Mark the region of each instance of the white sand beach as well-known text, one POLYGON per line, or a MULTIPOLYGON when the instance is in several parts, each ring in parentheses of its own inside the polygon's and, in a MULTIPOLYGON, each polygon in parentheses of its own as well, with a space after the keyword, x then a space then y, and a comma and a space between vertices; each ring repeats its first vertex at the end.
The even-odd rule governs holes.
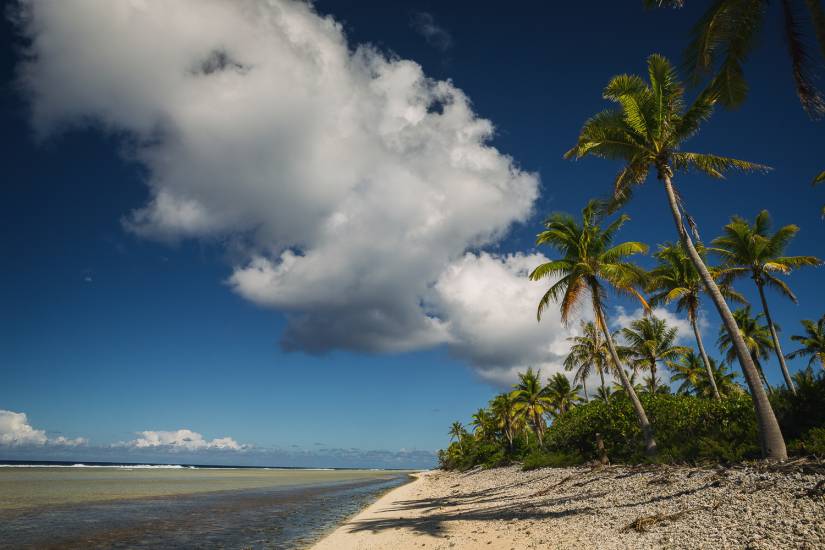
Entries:
POLYGON ((695 468, 667 466, 541 469, 525 473, 516 467, 458 473, 438 471, 424 472, 413 482, 391 491, 315 545, 314 550, 354 550, 431 548, 456 550, 485 548, 506 550, 528 548, 578 549, 661 548, 741 548, 764 549, 825 547, 825 477, 819 469, 793 468, 777 472, 760 464, 726 469, 695 468))

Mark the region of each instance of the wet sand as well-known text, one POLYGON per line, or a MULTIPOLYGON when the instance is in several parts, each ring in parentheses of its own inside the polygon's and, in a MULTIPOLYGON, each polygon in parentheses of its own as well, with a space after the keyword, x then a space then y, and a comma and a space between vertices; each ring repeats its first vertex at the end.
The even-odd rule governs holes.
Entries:
POLYGON ((81 469, 61 468, 54 471, 20 471, 2 476, 0 487, 0 549, 189 548, 304 548, 346 518, 371 502, 380 494, 409 481, 404 472, 370 471, 241 470, 171 470, 81 469), (11 487, 15 493, 4 492, 11 487))

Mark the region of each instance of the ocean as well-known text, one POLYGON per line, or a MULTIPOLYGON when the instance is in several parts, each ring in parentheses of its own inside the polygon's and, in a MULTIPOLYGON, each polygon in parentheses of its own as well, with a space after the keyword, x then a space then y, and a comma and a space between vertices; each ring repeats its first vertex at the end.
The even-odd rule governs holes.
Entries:
POLYGON ((305 548, 384 492, 409 481, 409 472, 388 470, 266 468, 180 465, 86 463, 0 463, 0 549, 33 548, 205 548, 282 549, 305 548))

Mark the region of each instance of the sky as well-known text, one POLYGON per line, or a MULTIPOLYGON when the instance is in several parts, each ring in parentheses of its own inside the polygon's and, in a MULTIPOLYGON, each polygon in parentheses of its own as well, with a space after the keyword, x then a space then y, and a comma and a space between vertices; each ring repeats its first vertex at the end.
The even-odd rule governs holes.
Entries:
MULTIPOLYGON (((607 193, 619 165, 595 159, 563 161, 585 118, 606 107, 600 92, 612 74, 645 72, 645 57, 656 51, 677 60, 704 3, 691 1, 684 10, 643 11, 640 2, 601 2, 595 5, 467 2, 334 2, 150 0, 10 3, 2 23, 0 111, 5 173, 0 204, 0 377, 0 459, 102 460, 312 466, 427 467, 446 442, 449 423, 468 417, 530 365, 548 375, 558 371, 575 328, 564 328, 555 311, 537 324, 534 308, 545 287, 525 275, 553 252, 533 246, 543 218, 552 211, 578 212, 589 198, 607 193)), ((675 180, 704 238, 714 237, 733 213, 751 218, 767 207, 776 226, 795 223, 801 228, 788 253, 825 256, 820 210, 825 194, 808 183, 823 167, 824 122, 810 122, 796 101, 778 24, 771 20, 745 70, 751 87, 747 104, 733 112, 718 111, 686 148, 737 157, 773 166, 768 175, 732 175, 721 183, 693 174, 675 180)), ((653 245, 676 238, 663 191, 652 177, 625 210, 632 217, 619 236, 653 245)), ((786 351, 801 319, 823 315, 822 270, 807 269, 788 278, 801 303, 768 296, 786 351)), ((635 304, 613 297, 607 314, 620 323, 641 315, 635 304)), ((706 305, 701 328, 711 349, 718 333, 718 318, 706 305)), ((682 343, 692 344, 686 320, 671 310, 659 312, 680 329, 682 343)), ((770 382, 782 382, 775 359, 765 365, 770 382)), ((754 290, 746 279, 738 288, 758 304, 754 290)))

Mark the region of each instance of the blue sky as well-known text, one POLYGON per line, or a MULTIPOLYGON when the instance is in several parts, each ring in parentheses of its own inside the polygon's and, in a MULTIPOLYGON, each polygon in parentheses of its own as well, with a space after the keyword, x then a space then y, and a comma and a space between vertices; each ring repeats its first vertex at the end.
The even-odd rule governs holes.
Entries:
MULTIPOLYGON (((419 465, 429 459, 409 451, 434 451, 445 444, 449 423, 466 419, 526 363, 551 369, 566 335, 551 319, 522 340, 508 330, 533 321, 531 311, 509 323, 510 306, 529 293, 518 275, 534 256, 533 239, 542 218, 552 210, 578 211, 589 197, 606 193, 617 166, 599 160, 562 161, 584 119, 604 107, 599 93, 609 77, 620 72, 643 73, 645 56, 656 51, 677 59, 703 3, 690 1, 687 9, 644 12, 638 1, 577 5, 467 3, 316 2, 315 11, 340 22, 351 53, 360 43, 373 45, 371 57, 398 69, 404 59, 417 63, 428 78, 452 83, 475 116, 450 122, 470 128, 478 116, 496 127, 490 141, 512 193, 496 203, 449 191, 447 211, 464 220, 463 226, 435 236, 421 252, 393 235, 416 229, 402 227, 425 193, 405 195, 408 174, 429 193, 464 177, 464 172, 440 172, 438 151, 422 156, 427 142, 375 159, 367 147, 348 150, 352 163, 381 164, 388 179, 378 191, 336 187, 351 168, 337 156, 335 144, 316 143, 307 159, 278 156, 315 130, 302 126, 315 110, 292 118, 276 102, 259 107, 278 130, 258 129, 255 119, 217 118, 208 92, 189 103, 167 106, 158 61, 125 36, 119 48, 107 14, 62 13, 59 7, 34 13, 43 37, 67 41, 59 52, 46 49, 27 66, 32 79, 20 85, 21 39, 7 19, 2 25, 0 112, 5 174, 0 213, 0 298, 0 409, 26 414, 26 424, 45 433, 47 444, 0 447, 0 457, 163 458, 167 445, 132 454, 140 433, 191 430, 210 440, 227 437, 255 452, 198 447, 187 458, 250 463, 419 465), (328 183, 345 206, 364 198, 371 207, 362 239, 310 237, 317 204, 289 203, 318 179, 328 183), (265 181, 246 196, 220 169, 250 165, 243 151, 256 131, 284 164, 284 189, 305 177, 308 183, 276 196, 271 217, 255 204, 282 180, 265 181), (294 251, 299 263, 316 251, 331 255, 322 281, 313 287, 307 276, 284 282, 284 292, 233 277, 269 273, 282 263, 284 250, 294 251), (144 210, 160 190, 183 192, 208 203, 208 214, 165 220, 162 209, 144 210), (185 154, 201 144, 194 111, 207 107, 210 123, 226 124, 221 147, 209 144, 206 173, 185 154), (423 290, 395 303, 403 273, 415 274, 423 290), (494 293, 462 294, 476 281, 481 289, 513 289, 511 305, 494 293), (111 66, 82 66, 109 45, 111 66), (521 350, 542 337, 553 344, 536 352, 521 350), (59 437, 89 439, 74 447, 53 443, 59 437), (422 328, 433 318, 446 321, 436 329, 422 328), (260 272, 250 268, 261 256, 268 262, 260 272), (160 122, 147 120, 146 113, 163 112, 160 122), (157 159, 184 151, 175 163, 157 159), (488 320, 495 311, 503 314, 498 326, 488 320), (124 74, 137 80, 121 89, 124 74), (388 220, 375 216, 385 204, 388 220), (211 184, 209 198, 196 194, 211 184), (95 33, 71 32, 88 25, 95 33)), ((687 147, 769 164, 775 171, 763 176, 732 176, 722 183, 691 174, 676 180, 704 237, 714 236, 732 213, 751 217, 768 207, 776 225, 794 223, 802 228, 789 253, 825 256, 820 210, 825 194, 808 183, 823 167, 824 124, 809 121, 797 104, 778 26, 770 23, 745 71, 752 88, 747 104, 735 112, 719 111, 687 147)), ((233 54, 231 27, 216 30, 226 41, 209 44, 210 31, 193 32, 191 41, 157 39, 165 47, 227 48, 230 61, 239 63, 235 93, 245 94, 243 74, 280 61, 274 44, 240 38, 233 54)), ((676 237, 662 191, 652 179, 626 210, 632 217, 621 237, 653 244, 676 237)), ((823 314, 822 271, 809 269, 789 278, 800 305, 769 296, 786 351, 801 319, 823 314)), ((355 115, 366 141, 386 133, 367 106, 355 115)), ((191 23, 189 14, 153 8, 153 14, 170 28, 191 23)), ((493 169, 472 182, 482 191, 495 190, 500 180, 493 169)), ((296 84, 287 71, 281 80, 267 80, 268 94, 296 84)), ((714 342, 719 322, 708 310, 705 339, 714 342)), ((781 383, 774 360, 766 366, 770 381, 781 383)), ((373 93, 366 87, 348 82, 354 96, 373 93)), ((426 139, 442 139, 441 126, 432 126, 426 139)), ((262 174, 253 170, 236 176, 253 182, 262 174)), ((753 288, 744 280, 740 289, 754 302, 753 288)), ((316 13, 306 12, 302 20, 317 22, 316 13)), ((338 113, 320 113, 320 125, 338 113)))

